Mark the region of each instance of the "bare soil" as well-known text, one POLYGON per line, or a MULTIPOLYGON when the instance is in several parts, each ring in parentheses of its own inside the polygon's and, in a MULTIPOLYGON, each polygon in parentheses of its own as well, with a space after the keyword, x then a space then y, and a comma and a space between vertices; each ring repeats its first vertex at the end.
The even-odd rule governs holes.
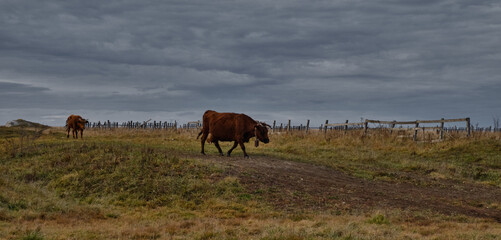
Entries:
POLYGON ((331 168, 261 156, 253 156, 249 159, 235 156, 231 157, 199 156, 203 159, 212 161, 216 164, 224 166, 226 170, 225 175, 237 176, 240 181, 248 190, 256 195, 261 196, 277 208, 287 210, 307 209, 322 210, 362 210, 396 208, 410 210, 428 210, 448 215, 464 215, 473 217, 486 218, 501 222, 501 188, 482 184, 466 183, 443 179, 435 179, 421 175, 405 174, 405 181, 393 181, 369 180, 355 177, 331 168))

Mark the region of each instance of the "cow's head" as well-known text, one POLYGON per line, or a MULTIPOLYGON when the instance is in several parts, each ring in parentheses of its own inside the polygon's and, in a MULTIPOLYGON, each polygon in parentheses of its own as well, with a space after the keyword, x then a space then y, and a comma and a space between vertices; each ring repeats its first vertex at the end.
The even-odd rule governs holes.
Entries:
POLYGON ((259 141, 266 143, 269 143, 268 130, 269 125, 263 122, 257 122, 256 126, 254 127, 255 129, 255 135, 256 137, 255 144, 256 148, 259 144, 259 141))
POLYGON ((81 129, 85 129, 85 126, 88 122, 88 120, 81 118, 78 119, 78 123, 77 123, 79 128, 81 129))

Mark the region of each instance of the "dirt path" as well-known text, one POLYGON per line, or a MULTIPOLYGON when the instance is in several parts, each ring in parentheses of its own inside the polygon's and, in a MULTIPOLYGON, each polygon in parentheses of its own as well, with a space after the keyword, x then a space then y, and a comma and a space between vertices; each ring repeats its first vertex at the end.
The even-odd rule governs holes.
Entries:
POLYGON ((429 181, 429 184, 396 183, 373 180, 367 180, 351 176, 336 170, 325 167, 266 157, 253 157, 246 159, 239 157, 224 157, 206 156, 202 159, 213 161, 226 167, 226 174, 239 177, 240 181, 252 192, 260 194, 278 208, 285 209, 293 209, 302 208, 323 210, 324 209, 350 209, 393 208, 423 210, 430 210, 449 215, 460 214, 469 216, 493 219, 501 223, 501 188, 494 187, 477 184, 459 183, 447 180, 421 179, 420 181, 429 181), (488 208, 495 205, 499 208, 488 208))

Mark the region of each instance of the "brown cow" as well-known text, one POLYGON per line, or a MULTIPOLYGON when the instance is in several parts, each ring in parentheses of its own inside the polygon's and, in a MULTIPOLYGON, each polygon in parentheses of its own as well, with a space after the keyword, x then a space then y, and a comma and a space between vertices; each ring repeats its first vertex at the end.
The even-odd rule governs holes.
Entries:
POLYGON ((244 143, 249 141, 251 137, 256 137, 255 144, 256 148, 260 140, 265 143, 269 142, 267 127, 271 127, 265 123, 256 121, 244 114, 230 113, 219 113, 208 109, 203 116, 203 126, 201 131, 198 135, 197 140, 202 134, 201 143, 201 153, 205 155, 204 148, 204 144, 206 140, 210 143, 213 142, 222 157, 224 155, 219 145, 219 141, 234 141, 233 147, 226 153, 229 157, 231 153, 239 144, 244 153, 244 157, 248 157, 245 148, 244 143), (211 134, 210 138, 207 137, 211 134))
POLYGON ((85 128, 85 124, 89 122, 81 117, 82 116, 76 115, 70 115, 67 120, 66 122, 67 138, 69 138, 69 135, 70 129, 73 129, 72 133, 73 137, 78 139, 78 131, 80 130, 82 140, 83 138, 83 131, 85 128))

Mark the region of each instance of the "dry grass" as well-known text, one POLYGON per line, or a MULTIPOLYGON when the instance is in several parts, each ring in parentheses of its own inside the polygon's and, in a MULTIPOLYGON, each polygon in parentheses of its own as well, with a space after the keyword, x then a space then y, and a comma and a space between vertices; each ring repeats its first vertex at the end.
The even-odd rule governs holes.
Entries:
MULTIPOLYGON (((41 138, 30 141, 20 140, 14 131, 0 137, 0 239, 306 239, 501 239, 501 224, 490 220, 459 216, 448 216, 426 211, 412 211, 393 209, 373 209, 369 211, 354 209, 333 209, 322 212, 301 209, 291 212, 273 208, 265 201, 246 191, 237 178, 223 176, 224 168, 197 159, 200 142, 195 140, 197 131, 131 130, 86 130, 83 140, 67 139, 61 128, 45 130, 41 138)), ((408 173, 427 178, 442 178, 501 187, 501 143, 499 134, 478 134, 469 139, 456 135, 449 136, 446 141, 434 143, 416 143, 409 139, 383 133, 364 136, 357 132, 348 133, 332 132, 325 137, 322 133, 271 134, 271 143, 249 150, 250 155, 267 156, 328 166, 362 178, 390 181, 414 181, 401 176, 408 173)), ((208 145, 207 154, 217 155, 215 147, 208 145)), ((241 151, 236 149, 233 157, 241 157, 241 151)), ((227 150, 231 143, 226 143, 221 146, 227 150)), ((491 207, 500 207, 494 203, 491 207)))
POLYGON ((346 135, 341 131, 331 131, 325 135, 319 132, 307 135, 302 133, 284 134, 285 133, 275 134, 272 138, 272 142, 262 152, 267 155, 276 157, 328 166, 353 175, 369 179, 384 178, 388 180, 401 181, 402 173, 411 173, 431 177, 442 178, 495 185, 501 187, 501 133, 474 133, 471 138, 467 138, 464 133, 451 133, 445 141, 437 142, 415 142, 410 138, 400 138, 398 134, 390 134, 386 131, 374 132, 368 136, 359 131, 350 132, 346 135))

